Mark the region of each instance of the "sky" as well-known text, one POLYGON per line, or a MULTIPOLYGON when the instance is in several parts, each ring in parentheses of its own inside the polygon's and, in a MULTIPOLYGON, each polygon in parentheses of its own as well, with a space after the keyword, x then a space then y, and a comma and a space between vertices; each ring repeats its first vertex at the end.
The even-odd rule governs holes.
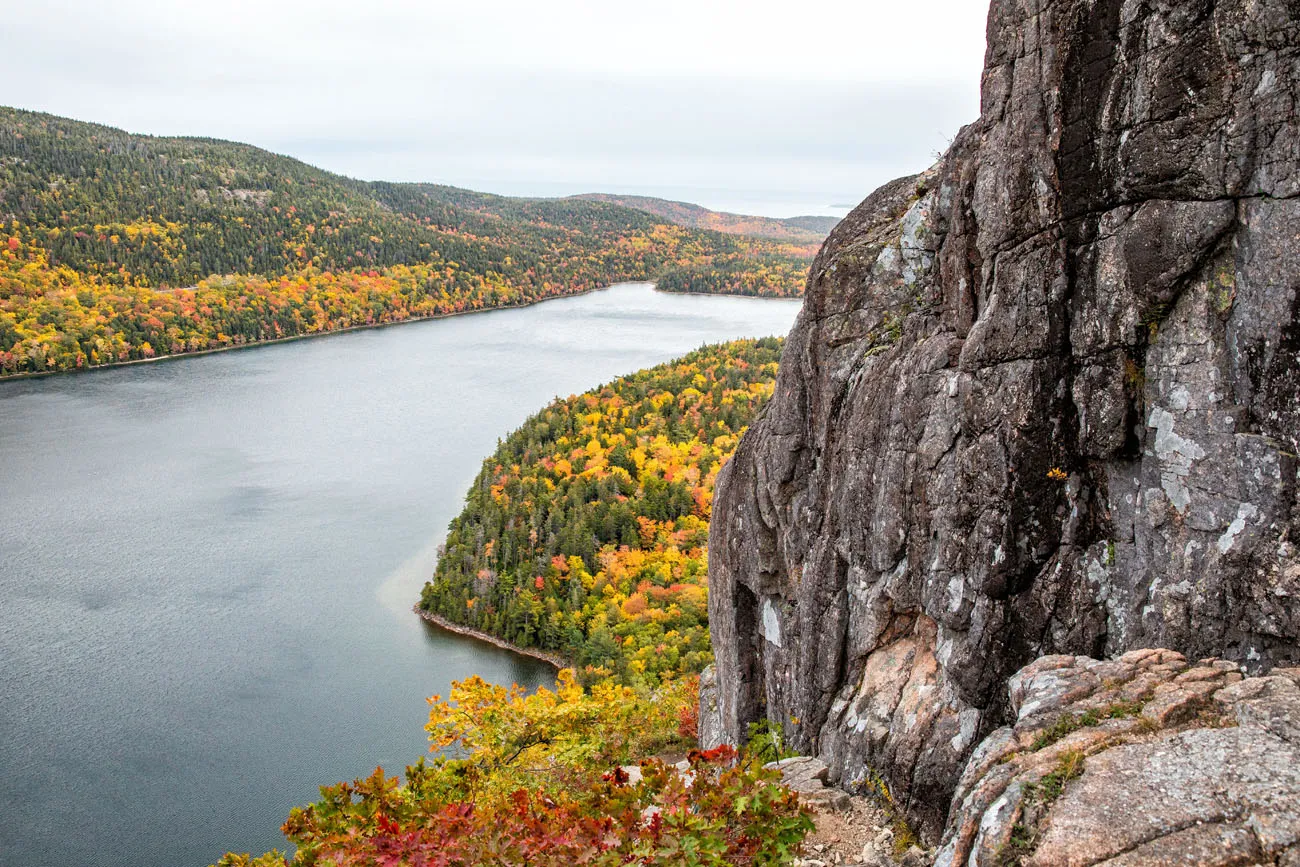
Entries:
POLYGON ((561 195, 590 191, 633 193, 691 200, 717 209, 782 216, 804 213, 840 214, 886 180, 930 166, 962 125, 976 119, 988 0, 911 0, 906 3, 677 0, 638 3, 579 0, 182 0, 0 0, 0 80, 6 84, 0 102, 157 135, 197 135, 248 142, 360 179, 436 182, 514 195, 561 195))

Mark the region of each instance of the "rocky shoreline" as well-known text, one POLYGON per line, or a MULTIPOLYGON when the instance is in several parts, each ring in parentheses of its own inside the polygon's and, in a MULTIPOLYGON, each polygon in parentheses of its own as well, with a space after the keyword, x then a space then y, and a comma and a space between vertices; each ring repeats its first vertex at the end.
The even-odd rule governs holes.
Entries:
POLYGON ((464 626, 422 609, 417 604, 412 610, 424 620, 444 630, 491 644, 501 649, 543 661, 553 666, 558 670, 572 667, 571 663, 559 655, 536 649, 520 647, 483 631, 464 626))

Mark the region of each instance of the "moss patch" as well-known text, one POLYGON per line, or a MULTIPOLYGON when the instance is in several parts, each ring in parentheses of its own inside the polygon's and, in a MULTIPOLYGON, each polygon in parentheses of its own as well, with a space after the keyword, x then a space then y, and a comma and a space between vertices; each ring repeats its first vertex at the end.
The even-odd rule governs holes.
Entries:
POLYGON ((1051 726, 1039 733, 1031 745, 1030 750, 1035 752, 1055 744, 1074 731, 1095 726, 1108 719, 1120 719, 1133 717, 1140 714, 1144 705, 1143 701, 1118 701, 1100 708, 1090 710, 1082 714, 1066 715, 1058 719, 1051 726))
POLYGON ((1037 847, 1040 835, 1039 824, 1054 801, 1059 798, 1070 781, 1079 777, 1084 771, 1086 760, 1084 753, 1079 750, 1069 750, 1062 753, 1054 769, 1036 782, 1025 786, 1020 809, 1020 815, 997 859, 998 867, 1020 867, 1024 861, 1037 847))

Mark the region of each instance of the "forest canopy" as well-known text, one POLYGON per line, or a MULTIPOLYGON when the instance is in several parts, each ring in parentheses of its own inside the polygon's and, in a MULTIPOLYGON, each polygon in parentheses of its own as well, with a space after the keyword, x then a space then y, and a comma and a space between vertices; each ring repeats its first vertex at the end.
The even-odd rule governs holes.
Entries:
POLYGON ((578 199, 516 199, 427 184, 367 183, 346 178, 246 145, 207 139, 149 137, 41 114, 0 107, 0 375, 69 370, 543 300, 632 280, 658 280, 666 290, 790 297, 800 295, 815 245, 698 230, 616 204, 578 199))
POLYGON ((772 393, 783 341, 767 337, 705 347, 678 360, 627 376, 584 394, 553 402, 506 439, 486 462, 467 496, 465 509, 452 523, 434 576, 423 591, 421 607, 449 620, 497 635, 517 645, 557 652, 577 665, 586 682, 611 677, 625 684, 651 687, 677 675, 696 673, 711 661, 707 615, 707 537, 714 480, 746 428, 772 393))

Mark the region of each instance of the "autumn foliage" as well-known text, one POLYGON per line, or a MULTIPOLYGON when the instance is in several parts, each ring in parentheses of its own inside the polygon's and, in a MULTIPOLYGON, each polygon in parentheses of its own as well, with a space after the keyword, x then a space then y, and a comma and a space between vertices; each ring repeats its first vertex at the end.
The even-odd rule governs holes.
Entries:
POLYGON ((611 675, 624 684, 654 686, 675 675, 698 672, 711 660, 707 616, 707 534, 714 480, 742 433, 773 390, 782 341, 772 338, 707 347, 676 361, 620 379, 586 394, 556 401, 511 435, 484 464, 461 515, 452 522, 435 575, 422 594, 422 606, 444 617, 497 635, 519 645, 558 652, 578 665, 587 683, 611 675))
POLYGON ((297 850, 291 862, 279 854, 225 856, 220 867, 397 867, 624 867, 772 867, 790 863, 812 826, 809 814, 758 757, 724 747, 707 753, 694 750, 698 728, 698 669, 709 660, 705 545, 714 479, 773 387, 782 341, 771 338, 706 347, 680 359, 551 404, 508 438, 485 464, 450 532, 435 578, 425 589, 422 605, 520 643, 558 650, 582 662, 582 671, 562 670, 554 690, 498 686, 475 677, 453 684, 449 697, 432 696, 427 730, 434 757, 407 767, 404 782, 377 769, 369 778, 322 788, 320 801, 292 811, 282 830, 297 850), (685 771, 655 757, 690 750, 685 771), (624 769, 637 764, 639 781, 624 769))
POLYGON ((369 778, 322 788, 319 802, 293 811, 282 830, 297 849, 291 863, 276 852, 255 858, 231 854, 221 860, 221 867, 344 865, 351 867, 549 867, 638 865, 775 867, 789 862, 812 823, 795 795, 778 785, 779 775, 744 759, 728 746, 708 752, 691 751, 685 773, 653 757, 639 762, 641 780, 633 781, 621 764, 664 744, 665 725, 694 696, 675 686, 649 695, 607 683, 585 693, 571 671, 564 671, 554 692, 543 689, 529 696, 519 688, 494 687, 476 678, 455 684, 449 701, 431 698, 430 745, 440 755, 407 768, 404 783, 378 769, 369 778))
POLYGON ((679 227, 642 211, 578 199, 542 200, 514 199, 431 185, 357 182, 248 146, 206 140, 150 138, 39 114, 0 108, 0 307, 0 375, 69 370, 539 301, 625 281, 663 279, 666 289, 702 288, 672 275, 716 271, 730 276, 703 291, 780 296, 800 295, 814 246, 679 227))

